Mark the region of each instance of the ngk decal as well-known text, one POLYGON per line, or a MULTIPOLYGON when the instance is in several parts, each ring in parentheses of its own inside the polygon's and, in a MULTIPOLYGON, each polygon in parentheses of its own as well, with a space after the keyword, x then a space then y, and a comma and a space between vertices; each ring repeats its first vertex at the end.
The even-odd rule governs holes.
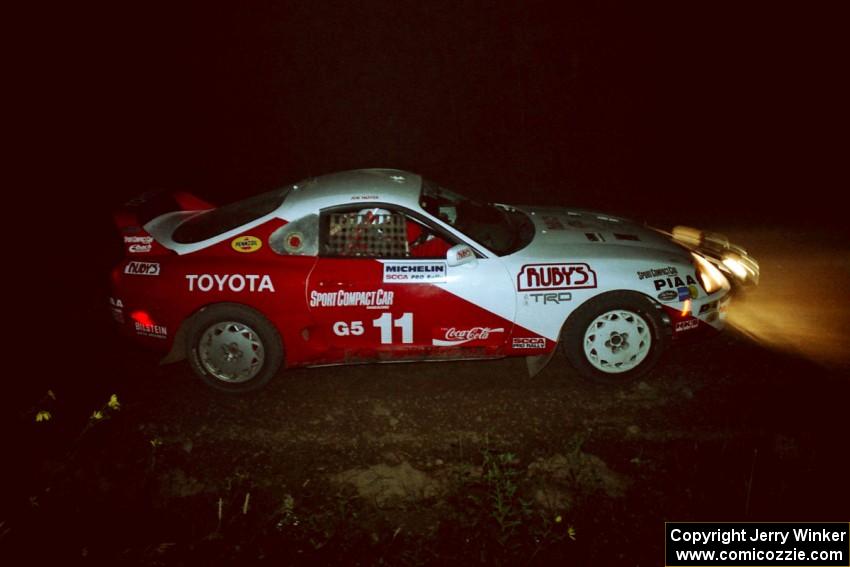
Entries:
POLYGON ((383 265, 383 282, 388 283, 443 283, 447 281, 447 266, 446 262, 441 262, 385 262, 383 265))
POLYGON ((368 309, 383 309, 393 305, 394 292, 381 289, 370 291, 351 291, 341 290, 334 292, 319 292, 314 290, 310 292, 309 307, 346 307, 350 306, 359 307, 365 307, 368 309))
POLYGON ((139 262, 130 262, 125 266, 124 273, 132 275, 158 276, 160 272, 160 263, 139 262))
POLYGON ((197 290, 202 292, 217 291, 221 292, 223 291, 240 292, 244 291, 253 292, 275 291, 272 281, 269 275, 248 274, 244 275, 240 274, 187 274, 185 277, 188 282, 188 287, 189 291, 193 291, 197 290))
POLYGON ((596 274, 587 263, 572 263, 556 264, 539 264, 523 265, 517 277, 517 291, 556 290, 591 288, 597 287, 596 274))
POLYGON ((546 339, 541 337, 514 337, 512 340, 512 348, 517 349, 544 349, 546 346, 546 339))
POLYGON ((139 322, 135 322, 135 330, 138 335, 151 337, 164 339, 167 338, 167 327, 156 325, 147 325, 139 322))
POLYGON ((461 328, 452 327, 448 328, 434 329, 434 336, 432 339, 432 345, 437 346, 455 346, 476 341, 483 341, 489 339, 491 334, 496 333, 504 333, 504 328, 477 327, 461 328))

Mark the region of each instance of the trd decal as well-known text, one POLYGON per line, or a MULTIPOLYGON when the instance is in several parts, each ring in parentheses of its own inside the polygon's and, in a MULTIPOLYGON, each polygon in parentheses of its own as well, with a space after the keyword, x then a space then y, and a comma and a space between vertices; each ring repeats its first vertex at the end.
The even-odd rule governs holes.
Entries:
POLYGON ((160 274, 160 263, 141 262, 137 262, 129 262, 125 267, 124 272, 125 274, 134 275, 157 276, 160 274))
POLYGON ((432 341, 432 345, 437 346, 455 346, 476 341, 480 341, 489 339, 492 333, 504 333, 504 328, 476 327, 458 329, 454 327, 448 328, 435 329, 432 341))
POLYGON ((522 266, 517 278, 517 291, 558 290, 592 288, 597 287, 596 274, 587 263, 553 263, 551 264, 530 264, 522 266))
POLYGON ((202 292, 217 291, 223 291, 240 292, 244 291, 253 292, 275 291, 273 284, 269 275, 249 274, 244 275, 238 274, 187 274, 185 277, 188 282, 188 287, 189 291, 193 291, 197 290, 202 292))
POLYGON ((514 337, 512 340, 512 347, 515 349, 544 349, 546 346, 546 339, 541 337, 540 338, 534 337, 514 337))
POLYGON ((250 253, 259 250, 262 246, 262 241, 256 237, 247 235, 238 237, 232 240, 231 245, 235 251, 243 253, 250 253))
POLYGON ((372 309, 382 309, 393 305, 394 296, 394 292, 382 289, 370 291, 349 291, 341 290, 334 292, 319 292, 314 290, 310 292, 309 307, 344 307, 348 306, 361 307, 366 307, 372 309))
POLYGON ((447 266, 446 262, 383 262, 383 282, 388 283, 445 283, 447 280, 447 266))
POLYGON ((572 300, 572 294, 569 292, 537 292, 535 293, 529 293, 525 295, 525 304, 527 305, 531 299, 535 303, 546 305, 549 304, 559 304, 563 302, 567 302, 572 300))

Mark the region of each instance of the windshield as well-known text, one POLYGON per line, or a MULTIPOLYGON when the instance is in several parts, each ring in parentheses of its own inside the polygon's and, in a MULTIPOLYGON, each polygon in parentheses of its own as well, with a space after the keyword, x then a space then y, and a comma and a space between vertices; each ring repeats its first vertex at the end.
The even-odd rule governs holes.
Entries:
POLYGON ((532 223, 524 213, 510 207, 481 203, 460 195, 441 187, 430 181, 423 180, 420 204, 424 210, 460 231, 500 256, 508 255, 526 246, 532 240, 534 232, 532 223))

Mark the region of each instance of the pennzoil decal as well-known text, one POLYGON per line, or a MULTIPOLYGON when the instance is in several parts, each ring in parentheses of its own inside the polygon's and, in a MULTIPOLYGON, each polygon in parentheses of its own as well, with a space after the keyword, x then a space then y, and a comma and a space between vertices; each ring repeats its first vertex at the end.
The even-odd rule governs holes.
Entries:
POLYGON ((124 272, 125 274, 134 275, 157 276, 160 274, 160 264, 158 263, 131 261, 125 267, 124 272))
POLYGON ((522 267, 517 277, 517 291, 558 290, 593 288, 597 287, 596 273, 587 263, 549 263, 547 264, 527 264, 522 267))
POLYGON ((248 235, 238 237, 232 240, 231 244, 232 248, 238 252, 247 253, 255 252, 262 247, 262 242, 259 238, 252 236, 246 236, 248 235))
POLYGON ((447 263, 442 261, 422 262, 389 261, 383 263, 383 283, 443 283, 447 281, 447 263))

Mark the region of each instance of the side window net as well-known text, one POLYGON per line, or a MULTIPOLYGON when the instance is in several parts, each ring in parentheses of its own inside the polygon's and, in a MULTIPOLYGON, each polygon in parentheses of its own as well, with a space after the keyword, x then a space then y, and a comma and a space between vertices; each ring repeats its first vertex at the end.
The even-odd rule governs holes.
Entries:
POLYGON ((329 214, 328 235, 324 253, 331 256, 398 258, 408 257, 409 253, 406 232, 406 222, 403 214, 380 210, 380 212, 333 213, 329 214))

